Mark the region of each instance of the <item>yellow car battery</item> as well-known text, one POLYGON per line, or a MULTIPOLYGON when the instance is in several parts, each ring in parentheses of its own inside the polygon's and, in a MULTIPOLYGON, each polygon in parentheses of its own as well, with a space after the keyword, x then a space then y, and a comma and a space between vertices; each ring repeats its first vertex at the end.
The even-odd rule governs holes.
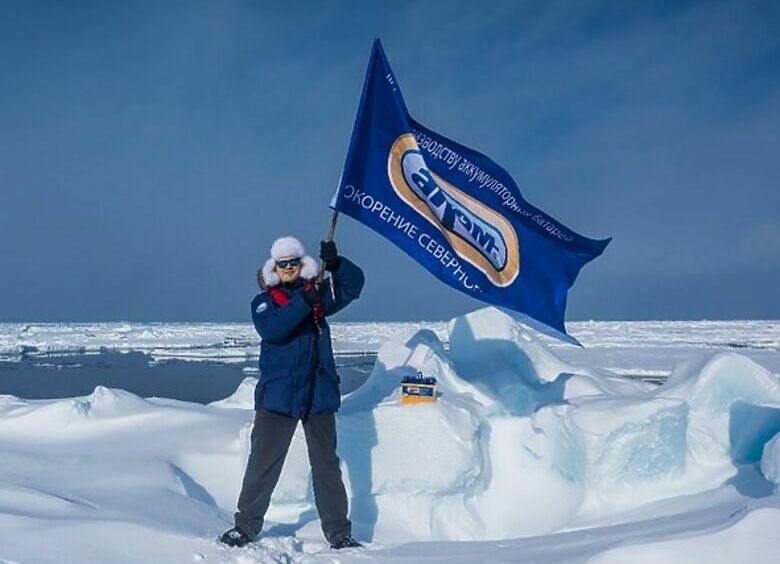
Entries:
POLYGON ((436 392, 436 378, 432 377, 426 377, 419 373, 415 376, 407 376, 402 379, 401 388, 401 404, 433 403, 437 401, 436 392))

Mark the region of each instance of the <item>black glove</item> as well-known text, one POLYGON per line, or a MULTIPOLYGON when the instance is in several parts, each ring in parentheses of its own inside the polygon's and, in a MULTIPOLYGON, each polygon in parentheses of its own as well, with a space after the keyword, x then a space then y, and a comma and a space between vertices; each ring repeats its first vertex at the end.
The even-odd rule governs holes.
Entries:
POLYGON ((322 302, 324 284, 319 287, 315 284, 307 285, 308 287, 303 289, 302 293, 305 300, 309 305, 313 307, 317 303, 322 302))
POLYGON ((341 259, 339 255, 334 241, 321 241, 320 257, 325 264, 325 269, 328 271, 333 272, 338 269, 341 259))

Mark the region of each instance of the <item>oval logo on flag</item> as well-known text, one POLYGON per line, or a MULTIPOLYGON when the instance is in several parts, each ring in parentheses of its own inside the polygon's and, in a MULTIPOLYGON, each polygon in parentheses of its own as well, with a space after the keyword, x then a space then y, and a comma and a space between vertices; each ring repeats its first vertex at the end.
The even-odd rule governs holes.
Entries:
POLYGON ((494 285, 504 287, 512 283, 518 274, 520 265, 519 242, 514 228, 503 216, 430 171, 427 167, 413 134, 405 134, 398 137, 391 149, 388 159, 388 174, 391 184, 398 196, 424 217, 442 233, 457 254, 484 273, 494 285))

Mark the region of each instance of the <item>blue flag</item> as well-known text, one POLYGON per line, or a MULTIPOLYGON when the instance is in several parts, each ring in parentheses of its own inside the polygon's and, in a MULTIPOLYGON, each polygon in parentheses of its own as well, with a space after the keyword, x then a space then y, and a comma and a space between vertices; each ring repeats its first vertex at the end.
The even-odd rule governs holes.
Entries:
POLYGON ((574 342, 565 332, 564 322, 567 294, 583 265, 601 254, 610 241, 585 238, 525 201, 511 176, 488 157, 434 132, 411 117, 378 38, 373 45, 356 120, 342 177, 330 207, 358 220, 392 241, 443 282, 482 301, 523 315, 523 320, 549 334, 574 342))

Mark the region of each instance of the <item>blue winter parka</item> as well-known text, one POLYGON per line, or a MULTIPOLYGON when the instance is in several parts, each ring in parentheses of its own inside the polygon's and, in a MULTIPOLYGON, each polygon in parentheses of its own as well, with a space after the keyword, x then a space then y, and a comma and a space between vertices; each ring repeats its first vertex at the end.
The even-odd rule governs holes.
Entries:
MULTIPOLYGON (((302 419, 313 413, 336 412, 340 406, 340 379, 336 371, 329 326, 325 318, 315 322, 311 307, 303 298, 303 280, 290 287, 278 286, 290 297, 286 305, 278 305, 267 292, 260 293, 252 300, 251 307, 253 324, 261 338, 258 383, 255 390, 255 410, 263 409, 302 419)), ((364 275, 360 267, 341 256, 338 267, 332 274, 332 280, 325 279, 322 295, 325 317, 336 313, 358 298, 364 284, 364 275)))

